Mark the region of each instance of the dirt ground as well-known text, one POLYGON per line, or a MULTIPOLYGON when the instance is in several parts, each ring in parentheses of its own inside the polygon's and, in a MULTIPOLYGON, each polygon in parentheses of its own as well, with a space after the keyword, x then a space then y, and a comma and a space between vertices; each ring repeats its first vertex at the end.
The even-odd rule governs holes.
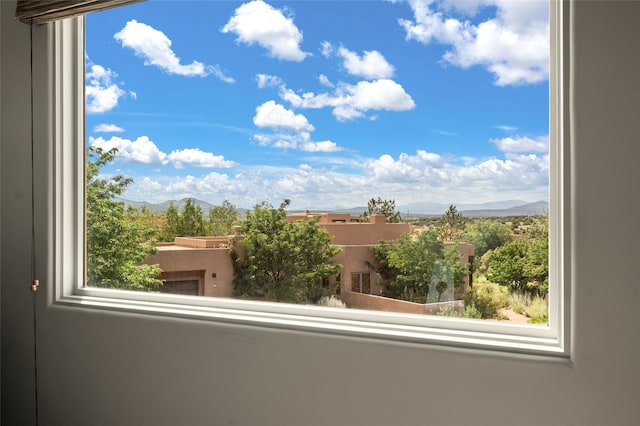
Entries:
POLYGON ((529 318, 527 316, 519 314, 515 312, 510 308, 504 308, 499 311, 509 318, 507 319, 509 320, 502 320, 500 321, 515 323, 524 323, 524 324, 528 323, 529 318))

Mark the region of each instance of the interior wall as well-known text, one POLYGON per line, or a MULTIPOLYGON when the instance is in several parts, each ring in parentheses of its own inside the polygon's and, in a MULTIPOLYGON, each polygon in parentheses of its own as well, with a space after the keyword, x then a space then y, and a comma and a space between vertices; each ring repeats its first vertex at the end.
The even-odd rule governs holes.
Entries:
MULTIPOLYGON (((1 294, 2 282, 1 278, 2 274, 2 264, 0 259, 0 342, 1 342, 1 301, 2 299, 1 294)), ((0 51, 1 53, 2 39, 1 23, 2 21, 2 9, 0 6, 0 51)), ((0 178, 0 224, 2 223, 1 216, 2 207, 1 186, 1 175, 0 178)), ((0 129, 2 129, 2 107, 0 101, 0 129)), ((2 79, 1 77, 2 73, 2 56, 0 53, 0 82, 2 79)), ((1 130, 0 133, 0 165, 1 163, 2 153, 1 130)), ((1 384, 0 386, 0 414, 2 411, 1 409, 2 405, 1 403, 2 399, 1 384)), ((2 99, 2 94, 1 83, 0 86, 0 99, 2 99)), ((2 240, 1 225, 0 227, 0 241, 2 240)), ((0 366, 2 365, 1 350, 0 352, 0 366)), ((1 260, 1 245, 0 243, 0 258, 1 260)), ((1 382, 1 367, 0 369, 0 384, 1 382)), ((1 415, 0 417, 0 424, 1 422, 1 415)))
MULTIPOLYGON (((38 411, 41 425, 204 425, 421 425, 428 424, 483 425, 622 425, 637 424, 637 391, 640 380, 638 319, 636 313, 640 300, 635 254, 639 234, 636 213, 640 207, 636 182, 640 181, 639 155, 640 57, 636 54, 639 35, 640 2, 580 1, 575 4, 572 59, 573 151, 574 242, 573 247, 573 327, 572 361, 562 361, 293 332, 59 306, 43 307, 39 316, 38 411)), ((16 1, 2 1, 2 154, 0 168, 2 204, 2 421, 6 424, 35 424, 33 346, 29 284, 29 244, 30 160, 28 146, 28 29, 11 18, 16 1)), ((48 242, 47 196, 38 198, 37 241, 48 242)), ((47 188, 46 172, 38 172, 38 188, 47 188)), ((39 131, 46 141, 46 128, 39 131)), ((46 264, 41 271, 46 278, 46 264)))
POLYGON ((1 325, 2 349, 1 354, 2 366, 1 371, 2 423, 6 425, 23 423, 31 425, 34 418, 34 390, 33 345, 32 298, 29 288, 31 279, 30 268, 31 207, 30 146, 30 131, 29 32, 27 27, 17 25, 12 19, 15 9, 15 1, 10 2, 0 1, 0 54, 1 58, 0 109, 1 113, 0 144, 1 160, 0 167, 0 212, 1 296, 1 325), (9 373, 14 368, 14 377, 9 373))

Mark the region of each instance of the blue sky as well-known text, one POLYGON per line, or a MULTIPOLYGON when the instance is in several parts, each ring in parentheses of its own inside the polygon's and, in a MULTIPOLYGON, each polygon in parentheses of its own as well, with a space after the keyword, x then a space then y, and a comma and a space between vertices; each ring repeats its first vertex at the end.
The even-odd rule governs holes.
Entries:
POLYGON ((365 205, 370 197, 394 198, 401 211, 433 213, 452 203, 461 207, 508 200, 536 201, 548 199, 549 172, 548 85, 549 41, 548 5, 546 1, 505 0, 377 1, 149 1, 87 16, 86 33, 86 124, 88 145, 120 149, 116 161, 103 170, 105 176, 120 173, 135 179, 124 197, 131 200, 155 202, 192 197, 219 204, 226 199, 239 207, 250 207, 265 199, 275 205, 290 197, 294 209, 338 209, 365 205))

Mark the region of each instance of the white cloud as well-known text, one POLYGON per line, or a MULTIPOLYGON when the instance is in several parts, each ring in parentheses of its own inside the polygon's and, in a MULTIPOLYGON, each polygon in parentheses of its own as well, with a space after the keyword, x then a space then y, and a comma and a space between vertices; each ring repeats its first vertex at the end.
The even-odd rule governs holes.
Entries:
POLYGON ((309 54, 299 49, 303 38, 302 33, 295 25, 292 18, 286 16, 279 10, 260 0, 255 0, 244 4, 237 8, 234 14, 222 29, 223 33, 233 33, 237 35, 237 43, 258 44, 267 50, 271 56, 277 59, 300 62, 309 54))
POLYGON ((549 136, 543 136, 533 139, 528 137, 516 136, 514 137, 509 137, 497 139, 491 139, 490 142, 496 145, 497 149, 503 152, 514 153, 534 152, 545 153, 549 152, 549 136))
POLYGON ((334 141, 315 141, 311 140, 311 135, 307 132, 296 133, 262 134, 254 134, 254 139, 259 145, 264 146, 281 149, 287 149, 298 150, 306 152, 322 152, 326 153, 343 151, 343 148, 339 147, 334 141))
POLYGON ((381 53, 375 50, 371 51, 365 51, 363 55, 359 56, 355 53, 343 47, 338 49, 338 55, 344 59, 343 66, 351 75, 365 78, 371 80, 389 78, 393 76, 395 70, 393 66, 389 64, 381 53))
POLYGON ((97 133, 120 133, 125 131, 125 129, 114 124, 101 124, 94 126, 93 132, 97 133))
POLYGON ((399 204, 425 200, 426 193, 430 202, 450 203, 459 200, 466 202, 483 202, 501 199, 527 199, 533 201, 548 199, 549 156, 532 154, 524 155, 508 154, 503 158, 493 158, 482 160, 465 157, 458 160, 449 159, 419 150, 415 155, 400 154, 397 159, 389 155, 384 155, 367 163, 370 170, 372 184, 382 192, 390 193, 394 187, 396 191, 395 198, 399 204))
POLYGON ((415 108, 415 104, 412 98, 405 91, 401 85, 392 80, 386 79, 381 79, 372 82, 362 81, 353 86, 343 86, 343 93, 341 99, 346 100, 334 109, 334 115, 340 120, 347 120, 361 116, 367 111, 372 110, 401 111, 406 111, 415 108))
POLYGON ((223 156, 216 155, 196 149, 175 150, 168 154, 162 152, 148 136, 141 136, 133 140, 113 136, 109 139, 90 137, 89 144, 93 147, 101 148, 106 151, 116 148, 118 151, 115 158, 128 163, 136 163, 150 165, 163 165, 172 164, 175 168, 182 169, 185 165, 189 165, 197 167, 218 168, 229 168, 234 166, 234 162, 225 160, 223 156))
POLYGON ((90 137, 89 140, 91 146, 101 148, 106 151, 116 148, 118 150, 117 157, 123 161, 128 162, 155 165, 161 165, 167 163, 166 154, 159 150, 155 144, 146 136, 140 136, 134 141, 127 139, 114 136, 107 140, 101 137, 96 138, 90 137))
POLYGON ((254 124, 259 127, 266 127, 287 129, 299 132, 310 132, 315 130, 303 114, 296 114, 292 111, 285 108, 281 105, 272 100, 264 103, 256 108, 256 114, 253 119, 254 124))
POLYGON ((117 76, 115 72, 100 65, 88 63, 85 77, 86 83, 85 91, 86 113, 101 113, 109 111, 116 107, 120 98, 127 93, 111 80, 117 76))
MULTIPOLYGON (((443 60, 453 65, 465 68, 477 65, 482 66, 495 75, 495 84, 500 86, 537 83, 548 79, 549 67, 549 37, 548 2, 540 1, 486 0, 482 2, 484 6, 496 6, 496 16, 474 25, 470 19, 464 21, 445 17, 444 13, 433 10, 438 5, 431 0, 408 0, 415 16, 413 20, 401 19, 398 23, 406 30, 406 38, 416 40, 424 44, 439 43, 452 46, 450 50, 444 54, 443 60)), ((466 13, 475 13, 478 9, 478 1, 466 8, 466 13)), ((461 11, 461 3, 457 2, 455 7, 461 11)))
POLYGON ((281 78, 272 75, 264 74, 257 74, 256 79, 258 84, 258 88, 277 87, 283 84, 281 78))
POLYGON ((297 108, 318 108, 333 107, 333 114, 339 121, 347 121, 362 117, 369 111, 373 110, 398 111, 406 111, 415 108, 414 101, 401 85, 390 79, 380 79, 371 82, 367 81, 362 81, 352 85, 342 83, 338 86, 333 94, 322 93, 317 95, 310 92, 299 95, 290 89, 282 88, 280 96, 297 108))
POLYGON ((336 143, 331 141, 323 141, 315 142, 309 141, 302 144, 301 150, 309 152, 335 152, 342 151, 342 148, 338 147, 336 143))
POLYGON ((538 190, 542 187, 548 185, 549 160, 549 155, 541 155, 530 154, 528 155, 507 155, 505 159, 490 159, 466 168, 459 169, 458 173, 458 177, 461 181, 470 183, 475 186, 482 185, 492 189, 492 191, 508 191, 519 190, 524 193, 529 188, 535 188, 538 190))
POLYGON ((399 182, 413 181, 428 177, 437 177, 441 179, 446 177, 438 171, 447 166, 440 155, 432 153, 422 150, 418 150, 414 156, 403 153, 401 153, 396 161, 391 155, 385 154, 376 159, 369 161, 369 165, 375 178, 382 181, 399 182))
POLYGON ((321 53, 323 57, 327 58, 331 56, 332 56, 335 51, 335 49, 331 43, 327 41, 323 41, 321 44, 321 53))
POLYGON ((198 167, 215 168, 230 168, 234 166, 234 162, 225 160, 223 156, 205 152, 197 148, 193 149, 173 150, 167 157, 168 161, 174 164, 174 168, 182 169, 185 164, 198 167))
MULTIPOLYGON (((227 199, 241 207, 250 207, 265 199, 277 203, 290 197, 293 209, 334 209, 363 205, 373 196, 395 199, 398 206, 421 202, 441 204, 462 203, 479 203, 512 199, 522 199, 528 201, 544 200, 548 198, 549 155, 507 153, 503 158, 480 159, 468 157, 447 157, 420 149, 414 153, 403 153, 396 156, 387 154, 374 158, 354 158, 346 165, 344 155, 334 160, 326 155, 305 159, 297 167, 249 166, 238 164, 226 173, 210 173, 200 176, 155 176, 151 179, 135 178, 125 197, 156 202, 191 196, 213 201, 227 199)), ((283 147, 288 144, 289 148, 301 150, 301 145, 295 145, 290 135, 279 140, 283 147)), ((267 136, 263 142, 270 143, 267 136)), ((275 144, 277 137, 270 140, 275 144)), ((304 144, 304 138, 297 142, 304 144)))
POLYGON ((233 77, 227 76, 217 65, 215 66, 207 66, 207 71, 222 81, 226 83, 232 84, 236 82, 236 81, 233 77))
POLYGON ((506 125, 496 125, 495 128, 508 132, 512 132, 517 130, 517 127, 506 125))
POLYGON ((442 6, 443 10, 450 11, 454 10, 466 16, 473 17, 477 13, 481 6, 487 2, 487 0, 442 0, 442 6))
POLYGON ((318 80, 323 86, 331 88, 335 87, 335 86, 329 79, 326 75, 322 74, 321 73, 318 77, 318 80))
POLYGON ((194 60, 191 64, 183 65, 172 49, 172 41, 162 32, 146 24, 133 20, 129 20, 126 24, 123 29, 113 36, 124 46, 132 49, 136 55, 144 59, 145 65, 151 65, 156 66, 170 74, 186 76, 199 76, 203 77, 212 74, 221 80, 228 83, 235 83, 234 79, 225 75, 217 66, 206 66, 202 63, 194 60))

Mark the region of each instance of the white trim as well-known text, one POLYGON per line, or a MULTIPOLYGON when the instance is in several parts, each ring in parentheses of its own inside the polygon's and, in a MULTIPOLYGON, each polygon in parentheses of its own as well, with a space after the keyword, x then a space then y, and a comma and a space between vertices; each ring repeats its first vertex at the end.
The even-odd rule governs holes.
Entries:
POLYGON ((512 352, 568 357, 570 275, 571 221, 569 129, 566 102, 568 74, 562 63, 567 63, 568 45, 563 28, 567 23, 569 4, 558 0, 551 0, 550 139, 550 284, 550 325, 520 325, 454 318, 282 304, 215 298, 170 295, 83 287, 83 237, 84 137, 84 77, 84 64, 83 17, 55 23, 55 120, 56 126, 54 151, 55 197, 55 304, 67 306, 161 315, 180 318, 194 318, 220 322, 318 332, 359 337, 371 337, 394 341, 415 342, 478 349, 491 349, 512 352))
POLYGON ((84 201, 84 123, 84 17, 55 21, 54 26, 54 116, 55 136, 53 153, 54 161, 54 203, 55 221, 54 238, 55 300, 72 294, 79 283, 84 281, 83 263, 84 243, 84 201))

